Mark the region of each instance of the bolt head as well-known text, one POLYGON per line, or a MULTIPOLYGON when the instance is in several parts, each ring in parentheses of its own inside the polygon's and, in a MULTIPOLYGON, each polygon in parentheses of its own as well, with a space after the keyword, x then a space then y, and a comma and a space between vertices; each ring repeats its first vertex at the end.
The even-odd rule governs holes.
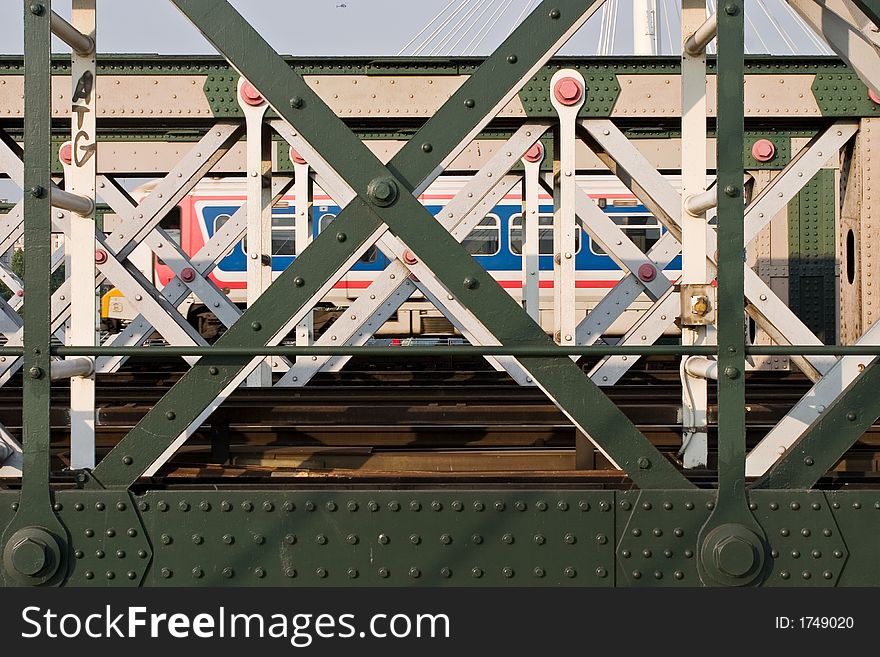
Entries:
POLYGON ((305 159, 291 146, 289 149, 289 154, 290 158, 293 163, 302 165, 307 163, 305 159))
POLYGON ((29 538, 24 538, 15 545, 12 550, 12 565, 18 572, 29 577, 38 575, 49 563, 49 556, 46 550, 46 546, 42 542, 29 538))
POLYGON ((753 569, 756 563, 756 553, 754 548, 749 542, 738 536, 729 536, 719 541, 714 550, 714 561, 717 568, 722 572, 732 577, 743 577, 753 569))
POLYGON ((368 195, 373 203, 381 207, 387 207, 393 205, 396 201, 398 197, 398 188, 396 183, 390 178, 377 178, 370 182, 367 189, 368 195))
POLYGON ((557 81, 554 87, 554 96, 559 103, 565 106, 573 106, 581 102, 584 94, 584 90, 579 81, 572 77, 563 77, 557 81))
POLYGON ((240 87, 240 95, 243 102, 250 106, 258 106, 263 104, 265 100, 259 92, 250 82, 245 80, 240 87))
POLYGON ((66 142, 59 148, 59 160, 64 164, 69 166, 72 162, 72 155, 73 151, 71 142, 66 142))
POLYGON ((537 142, 524 154, 523 158, 526 162, 533 163, 540 162, 544 157, 544 147, 540 142, 537 142))
POLYGON ((872 101, 876 104, 880 104, 880 94, 871 89, 869 89, 869 91, 868 95, 870 100, 872 101))
POLYGON ((755 160, 761 162, 768 162, 774 158, 776 154, 776 148, 772 141, 765 139, 760 139, 755 142, 752 147, 752 155, 755 160))
POLYGON ((656 278, 657 274, 657 269, 653 265, 647 263, 641 264, 638 269, 638 275, 639 279, 645 282, 651 282, 656 278))
POLYGON ((196 277, 196 273, 194 269, 190 267, 185 267, 181 272, 181 279, 185 282, 190 282, 194 281, 196 277))

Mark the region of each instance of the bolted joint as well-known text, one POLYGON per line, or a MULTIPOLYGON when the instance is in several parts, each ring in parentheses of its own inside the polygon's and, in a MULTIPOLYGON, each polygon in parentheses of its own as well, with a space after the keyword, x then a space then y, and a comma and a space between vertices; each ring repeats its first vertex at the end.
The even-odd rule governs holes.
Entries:
POLYGON ((49 555, 46 548, 47 546, 41 542, 32 538, 24 538, 14 545, 12 549, 12 564, 16 571, 23 575, 30 577, 36 576, 49 564, 49 555))
POLYGON ((738 536, 729 536, 721 539, 716 545, 713 554, 714 562, 719 571, 731 577, 739 578, 745 576, 754 567, 757 555, 754 546, 744 539, 738 536))
POLYGON ((266 102, 264 98, 254 86, 253 84, 246 80, 244 80, 240 86, 239 93, 242 102, 249 106, 256 107, 261 105, 266 102))
POLYGON ((196 277, 196 273, 194 269, 190 267, 185 267, 181 272, 181 280, 185 282, 189 283, 194 281, 196 277))
POLYGON ((729 366, 724 369, 724 374, 726 378, 734 380, 740 377, 740 371, 737 367, 729 366))
POLYGON ((303 165, 308 163, 306 161, 293 147, 289 147, 289 156, 291 160, 294 164, 298 164, 303 165))
POLYGON ((522 159, 526 162, 531 163, 536 163, 543 160, 545 151, 543 145, 539 142, 537 142, 525 153, 522 159))
POLYGON ((657 275, 657 271, 656 267, 648 263, 644 263, 639 266, 637 274, 639 279, 644 282, 649 282, 654 281, 657 275))
POLYGON ((774 143, 767 139, 758 139, 753 145, 751 150, 752 156, 756 161, 764 163, 773 160, 776 154, 776 149, 774 143))
POLYGON ((3 559, 6 572, 13 578, 24 585, 38 585, 46 583, 58 573, 62 563, 64 553, 58 540, 53 534, 40 527, 25 527, 17 531, 10 537, 3 550, 3 559))
POLYGON ((574 106, 581 102, 584 96, 584 89, 578 80, 572 77, 563 77, 556 82, 553 90, 554 96, 559 103, 565 106, 574 106))
POLYGON ((385 177, 379 177, 370 182, 367 189, 367 193, 372 203, 380 207, 388 207, 392 205, 397 201, 399 194, 398 186, 393 179, 385 177))

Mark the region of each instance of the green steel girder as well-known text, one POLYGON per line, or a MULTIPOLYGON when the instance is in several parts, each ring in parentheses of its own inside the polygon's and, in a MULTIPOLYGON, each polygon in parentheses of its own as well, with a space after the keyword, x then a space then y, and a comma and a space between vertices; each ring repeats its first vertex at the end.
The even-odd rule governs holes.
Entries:
MULTIPOLYGON (((243 490, 153 490, 137 496, 126 491, 59 491, 54 497, 58 515, 71 534, 61 584, 81 586, 445 586, 690 587, 702 585, 696 566, 700 545, 697 532, 716 506, 713 491, 652 490, 634 491, 571 490, 295 490, 259 489, 243 490)), ((758 586, 880 586, 880 562, 875 558, 880 544, 880 494, 876 491, 759 491, 752 494, 751 509, 767 536, 767 556, 758 586)), ((1 491, 0 522, 8 522, 18 501, 17 492, 1 491)))
MULTIPOLYGON (((552 345, 548 337, 410 193, 457 148, 479 130, 481 121, 515 92, 516 85, 590 8, 582 2, 544 2, 431 119, 385 168, 366 148, 228 4, 198 0, 174 0, 177 5, 260 91, 272 107, 302 134, 359 195, 334 221, 336 235, 324 232, 218 342, 218 346, 265 344, 333 273, 385 221, 452 291, 460 290, 462 303, 505 345, 552 345), (388 202, 371 196, 370 190, 381 181, 396 198, 388 202)), ((523 358, 520 362, 571 418, 597 439, 614 459, 641 487, 692 486, 568 357, 551 358, 523 358)), ((210 357, 203 359, 176 384, 94 470, 94 478, 100 486, 129 486, 154 462, 242 370, 249 360, 210 357)))

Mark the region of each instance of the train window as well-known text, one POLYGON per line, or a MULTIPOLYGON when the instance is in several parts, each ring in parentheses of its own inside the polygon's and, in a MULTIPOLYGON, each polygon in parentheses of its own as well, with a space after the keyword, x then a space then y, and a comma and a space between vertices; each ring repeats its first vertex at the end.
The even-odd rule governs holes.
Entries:
MULTIPOLYGON (((295 244, 294 219, 293 215, 273 215, 272 220, 272 244, 271 248, 273 256, 292 256, 296 255, 295 244)), ((216 217, 215 222, 215 234, 231 217, 226 214, 221 214, 216 217)), ((243 249, 247 254, 247 237, 245 236, 242 241, 243 249)))
POLYGON ((489 256, 496 255, 500 250, 501 235, 500 220, 498 216, 491 214, 483 218, 478 224, 465 238, 462 243, 469 254, 480 256, 489 256))
MULTIPOLYGON (((359 260, 362 263, 375 263, 378 259, 378 249, 374 244, 363 254, 359 260)), ((320 216, 318 223, 319 232, 323 232, 336 217, 337 215, 333 213, 328 213, 320 216)))
MULTIPOLYGON (((644 214, 642 215, 609 215, 614 221, 640 250, 646 253, 661 237, 661 226, 657 219, 651 215, 644 214)), ((590 239, 590 250, 597 255, 606 255, 606 253, 598 243, 590 239)))
MULTIPOLYGON (((544 213, 539 215, 539 255, 554 255, 553 219, 553 213, 544 213)), ((510 249, 513 254, 518 255, 522 255, 523 234, 522 227, 522 214, 520 213, 511 216, 509 226, 509 233, 510 249)), ((575 235, 576 246, 575 253, 579 252, 581 245, 581 232, 580 228, 575 235)))
POLYGON ((162 219, 159 225, 166 233, 171 240, 180 246, 181 240, 181 210, 179 206, 175 206, 162 219))
POLYGON ((214 220, 214 232, 215 234, 230 220, 231 216, 224 213, 216 216, 214 220))

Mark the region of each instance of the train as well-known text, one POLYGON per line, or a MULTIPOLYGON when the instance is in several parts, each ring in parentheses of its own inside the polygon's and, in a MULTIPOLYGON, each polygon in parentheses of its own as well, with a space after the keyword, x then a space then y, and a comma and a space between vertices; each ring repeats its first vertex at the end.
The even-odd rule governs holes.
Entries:
MULTIPOLYGON (((521 187, 517 185, 494 206, 463 241, 464 248, 518 301, 522 300, 523 201, 521 187)), ((160 224, 189 257, 195 254, 246 201, 245 180, 238 178, 202 180, 160 224)), ((577 178, 580 193, 586 194, 646 253, 666 230, 659 221, 616 177, 605 175, 584 175, 577 178)), ((578 316, 585 316, 624 275, 617 263, 579 227, 576 238, 576 305, 578 316)), ((389 257, 374 246, 338 281, 315 310, 316 335, 355 300, 389 263, 389 257)), ((384 324, 376 335, 403 337, 456 335, 455 327, 432 304, 417 293, 384 324)), ((553 200, 549 194, 542 194, 539 203, 539 300, 541 325, 549 334, 553 327, 553 200)), ((295 261, 299 246, 295 243, 296 198, 292 194, 283 196, 272 208, 272 270, 275 277, 295 261)), ((243 239, 230 249, 211 272, 209 277, 237 306, 246 307, 247 240, 243 239)), ((111 288, 102 296, 102 320, 106 330, 115 333, 138 314, 117 288, 111 288)), ((178 308, 205 339, 214 339, 226 329, 200 300, 191 294, 178 308)), ((433 183, 418 199, 436 217, 470 178, 450 175, 433 183)), ((315 237, 330 226, 341 209, 320 187, 313 190, 311 225, 306 233, 315 237)), ((140 246, 130 258, 153 284, 161 289, 175 274, 144 246, 140 246)), ((608 330, 608 335, 623 335, 650 302, 646 296, 635 302, 608 330)), ((662 272, 671 280, 678 279, 682 262, 678 256, 662 272)), ((134 198, 144 198, 153 188, 152 182, 135 189, 134 198)), ((673 185, 680 187, 680 179, 672 179, 673 185)))

